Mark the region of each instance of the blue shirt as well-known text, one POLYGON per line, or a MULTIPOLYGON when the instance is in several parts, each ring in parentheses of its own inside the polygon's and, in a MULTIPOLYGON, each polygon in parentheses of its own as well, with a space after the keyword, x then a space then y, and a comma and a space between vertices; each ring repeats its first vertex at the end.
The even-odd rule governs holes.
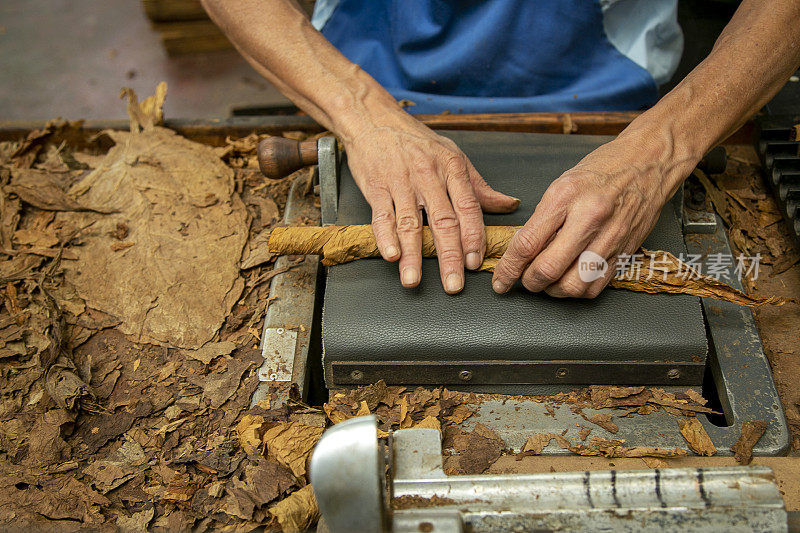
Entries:
POLYGON ((657 82, 666 81, 676 67, 682 50, 682 38, 675 16, 677 0, 318 0, 313 22, 336 48, 371 75, 396 98, 413 102, 410 113, 444 113, 634 110, 651 106, 658 99, 657 82))

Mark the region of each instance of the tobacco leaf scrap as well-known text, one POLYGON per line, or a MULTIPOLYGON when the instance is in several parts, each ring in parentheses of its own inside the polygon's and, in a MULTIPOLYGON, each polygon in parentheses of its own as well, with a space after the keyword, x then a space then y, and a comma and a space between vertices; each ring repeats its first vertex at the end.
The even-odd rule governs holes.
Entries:
POLYGON ((505 444, 495 432, 480 423, 476 423, 472 432, 456 431, 452 439, 453 450, 458 455, 451 455, 445 459, 445 471, 450 474, 479 474, 485 472, 502 454, 505 444))
POLYGON ((228 341, 224 341, 220 342, 211 342, 206 344, 194 352, 190 350, 186 353, 191 357, 196 359, 207 365, 216 358, 223 355, 230 355, 236 347, 235 343, 228 341))
POLYGON ((540 455, 546 446, 547 447, 553 438, 553 434, 536 434, 529 436, 522 448, 520 454, 516 455, 518 460, 527 455, 540 455))
POLYGON ((584 445, 570 446, 570 451, 579 455, 598 456, 604 456, 610 458, 628 458, 651 457, 663 458, 684 456, 687 454, 685 450, 678 448, 672 448, 668 449, 655 447, 638 446, 629 448, 622 446, 625 440, 617 439, 606 439, 599 437, 592 437, 588 446, 584 445))
POLYGON ((280 525, 281 529, 287 533, 297 533, 308 530, 312 526, 319 520, 319 511, 311 485, 307 485, 279 502, 269 507, 269 512, 280 525))
POLYGON ((748 465, 752 460, 752 451, 754 446, 758 442, 765 432, 767 427, 766 421, 762 420, 749 421, 742 424, 741 434, 731 449, 734 453, 734 457, 739 464, 748 465))
POLYGON ((688 294, 721 300, 744 306, 757 307, 770 304, 780 306, 790 302, 797 303, 797 299, 774 296, 763 298, 750 296, 713 277, 704 275, 669 252, 663 251, 652 251, 641 248, 642 258, 641 271, 653 273, 655 275, 639 275, 638 279, 615 278, 610 281, 610 287, 649 293, 657 293, 688 294))
POLYGON ((153 505, 149 505, 144 510, 133 513, 129 516, 120 515, 117 519, 117 525, 122 533, 143 533, 148 531, 148 526, 154 517, 155 509, 153 505))
POLYGON ((668 468, 669 466, 667 462, 662 459, 654 457, 643 457, 644 462, 648 468, 659 469, 668 468))
POLYGON ((682 419, 678 421, 680 431, 690 448, 699 455, 711 456, 715 454, 717 450, 707 433, 700 422, 695 416, 690 418, 682 419))
POLYGON ((613 434, 617 433, 619 429, 618 425, 612 422, 612 415, 608 414, 601 414, 599 413, 592 416, 589 421, 597 425, 613 434))
POLYGON ((595 436, 591 438, 589 444, 573 444, 562 435, 554 433, 536 434, 529 437, 516 459, 520 459, 527 455, 540 455, 542 451, 552 440, 556 440, 558 446, 577 455, 588 456, 603 456, 609 458, 629 458, 652 457, 661 458, 685 456, 688 452, 679 448, 663 448, 639 446, 630 448, 623 446, 625 440, 619 439, 607 439, 595 436))
POLYGON ((51 172, 35 169, 12 169, 12 181, 6 186, 6 190, 15 194, 25 203, 47 211, 94 211, 100 213, 110 213, 111 209, 100 207, 90 207, 83 205, 76 200, 74 196, 70 195, 61 188, 62 180, 58 180, 51 172))
POLYGON ((297 478, 304 479, 307 475, 307 464, 313 449, 323 432, 323 428, 315 426, 308 426, 291 422, 275 422, 263 433, 263 440, 267 455, 290 469, 297 478))

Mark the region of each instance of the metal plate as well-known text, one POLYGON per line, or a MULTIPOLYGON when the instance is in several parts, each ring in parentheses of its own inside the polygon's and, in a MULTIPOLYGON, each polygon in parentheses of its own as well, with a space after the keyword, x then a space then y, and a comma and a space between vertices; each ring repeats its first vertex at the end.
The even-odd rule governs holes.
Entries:
POLYGON ((265 327, 262 343, 262 355, 265 360, 259 371, 259 381, 291 381, 297 340, 297 332, 283 327, 265 327))
MULTIPOLYGON (((265 359, 259 371, 260 382, 251 399, 251 406, 269 397, 271 387, 279 386, 281 392, 271 405, 276 406, 287 399, 290 386, 295 384, 302 398, 306 398, 310 375, 307 365, 314 315, 316 295, 316 283, 319 260, 318 256, 307 256, 299 263, 287 256, 282 256, 275 261, 274 269, 289 269, 272 278, 269 297, 271 301, 267 309, 263 328, 261 349, 265 359)), ((314 196, 306 194, 307 183, 301 179, 292 184, 287 201, 283 222, 288 225, 306 223, 319 219, 319 211, 314 205, 314 196)))
POLYGON ((417 385, 501 385, 549 384, 560 381, 575 385, 597 384, 598 375, 605 376, 604 385, 643 385, 656 384, 691 385, 702 382, 705 363, 667 362, 646 362, 594 361, 582 363, 571 361, 487 361, 440 362, 428 361, 333 361, 331 365, 334 382, 341 385, 361 385, 374 383, 382 379, 389 383, 413 383, 417 385))

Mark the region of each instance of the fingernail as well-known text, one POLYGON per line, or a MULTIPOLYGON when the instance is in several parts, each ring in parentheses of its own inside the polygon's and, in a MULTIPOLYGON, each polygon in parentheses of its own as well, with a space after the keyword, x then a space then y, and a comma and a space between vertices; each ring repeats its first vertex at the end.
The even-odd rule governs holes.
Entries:
POLYGON ((497 293, 500 294, 507 292, 509 286, 499 280, 494 280, 492 283, 493 290, 497 293))
POLYGON ((394 258, 398 256, 399 254, 399 249, 395 246, 391 245, 393 246, 389 246, 386 250, 386 254, 387 258, 394 258))
POLYGON ((446 276, 445 281, 445 291, 448 293, 455 293, 460 291, 463 287, 463 277, 457 273, 451 273, 446 276))
POLYGON ((480 255, 476 252, 471 252, 467 254, 465 262, 467 268, 471 270, 475 270, 479 268, 481 263, 481 259, 480 255))
POLYGON ((419 275, 416 268, 412 267, 407 267, 402 270, 401 276, 401 280, 403 285, 408 286, 412 286, 416 284, 419 279, 419 275))

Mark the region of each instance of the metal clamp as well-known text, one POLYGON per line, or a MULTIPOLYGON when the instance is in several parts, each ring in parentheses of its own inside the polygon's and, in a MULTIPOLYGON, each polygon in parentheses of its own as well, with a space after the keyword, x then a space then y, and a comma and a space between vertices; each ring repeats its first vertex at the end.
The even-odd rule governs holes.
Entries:
POLYGON ((334 225, 337 219, 338 209, 339 167, 339 157, 336 138, 332 136, 327 136, 319 139, 317 144, 318 152, 318 168, 320 191, 319 189, 321 213, 321 222, 323 226, 327 226, 334 225))
POLYGON ((436 532, 487 531, 687 531, 718 531, 733 530, 786 531, 787 514, 771 469, 764 467, 688 468, 617 471, 594 471, 509 475, 446 476, 442 469, 441 436, 437 429, 404 429, 392 433, 390 455, 392 459, 390 485, 393 505, 382 499, 384 471, 379 462, 380 456, 375 416, 355 418, 336 425, 322 436, 311 459, 310 475, 321 513, 331 533, 357 531, 436 532), (390 513, 392 506, 390 525, 382 521, 390 513))

